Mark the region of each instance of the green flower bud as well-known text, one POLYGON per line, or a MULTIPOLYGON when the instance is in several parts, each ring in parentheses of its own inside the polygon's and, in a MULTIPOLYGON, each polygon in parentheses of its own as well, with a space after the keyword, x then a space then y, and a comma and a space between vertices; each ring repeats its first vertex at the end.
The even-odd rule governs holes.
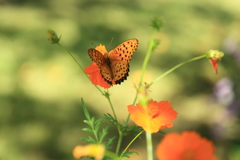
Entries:
POLYGON ((51 41, 53 43, 59 43, 61 36, 59 38, 56 32, 50 29, 49 28, 47 32, 48 40, 51 41))
POLYGON ((152 20, 152 25, 150 26, 154 26, 152 27, 158 30, 161 30, 159 29, 163 26, 163 22, 162 18, 156 17, 152 20))

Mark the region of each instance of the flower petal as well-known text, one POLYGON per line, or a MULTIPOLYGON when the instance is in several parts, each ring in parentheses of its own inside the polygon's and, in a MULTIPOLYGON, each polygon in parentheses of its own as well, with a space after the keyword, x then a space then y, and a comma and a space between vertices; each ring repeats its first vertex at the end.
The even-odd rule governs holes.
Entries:
POLYGON ((91 79, 92 84, 97 85, 98 85, 105 88, 106 90, 106 88, 110 88, 112 86, 106 82, 102 77, 101 72, 100 74, 100 70, 95 62, 92 63, 92 64, 84 69, 84 72, 90 76, 90 81, 91 79))
POLYGON ((190 159, 203 160, 201 159, 208 160, 217 160, 217 158, 213 156, 214 152, 214 147, 211 141, 201 137, 197 132, 193 131, 185 131, 180 135, 176 133, 172 133, 165 135, 162 141, 161 142, 157 147, 156 153, 158 158, 162 160, 169 160, 169 159, 173 160, 177 160, 181 159, 185 160, 190 159))
POLYGON ((132 105, 126 106, 128 107, 128 111, 130 114, 130 118, 139 126, 144 127, 146 126, 145 122, 146 124, 146 119, 150 119, 150 116, 148 116, 146 110, 138 104, 136 104, 136 106, 132 105))
POLYGON ((171 121, 175 119, 177 116, 177 112, 173 110, 173 109, 170 105, 171 103, 164 101, 158 102, 151 100, 147 106, 146 107, 142 107, 140 104, 136 104, 136 106, 132 105, 130 105, 128 106, 128 110, 131 116, 130 117, 137 125, 142 127, 145 131, 152 133, 158 132, 160 129, 173 126, 173 124, 171 121))
POLYGON ((209 59, 212 65, 216 75, 217 73, 218 75, 218 61, 217 60, 209 59))
POLYGON ((105 53, 108 54, 107 50, 106 49, 105 45, 100 44, 100 45, 95 48, 97 50, 104 55, 105 53))
POLYGON ((96 158, 98 160, 102 159, 104 155, 105 147, 104 145, 98 144, 89 144, 85 146, 83 146, 79 145, 74 148, 73 150, 73 154, 74 158, 78 159, 85 156, 88 156, 96 158))

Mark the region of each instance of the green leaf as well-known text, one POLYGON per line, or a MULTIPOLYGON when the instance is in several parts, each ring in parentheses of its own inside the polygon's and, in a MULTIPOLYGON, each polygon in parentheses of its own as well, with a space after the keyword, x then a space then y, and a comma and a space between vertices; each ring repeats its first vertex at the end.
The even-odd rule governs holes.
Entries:
POLYGON ((82 130, 87 132, 94 133, 91 129, 87 128, 83 128, 82 130))
POLYGON ((106 120, 109 118, 105 117, 100 117, 99 119, 95 121, 95 123, 107 121, 106 120))
POLYGON ((108 130, 110 126, 105 127, 107 128, 103 128, 102 132, 99 134, 100 139, 99 140, 100 144, 101 143, 104 137, 108 134, 108 130))
POLYGON ((93 117, 90 119, 91 125, 92 126, 94 127, 95 117, 93 117))
POLYGON ((91 123, 87 120, 83 120, 83 122, 89 125, 90 127, 91 125, 91 123))
POLYGON ((122 127, 121 130, 123 135, 125 136, 129 134, 137 135, 137 134, 143 130, 142 128, 136 125, 130 127, 128 126, 122 127))
POLYGON ((124 157, 130 158, 129 155, 135 154, 139 155, 138 154, 137 152, 127 152, 123 154, 123 158, 124 157))
POLYGON ((98 122, 97 124, 96 122, 95 128, 95 132, 98 133, 99 128, 102 122, 98 122))
POLYGON ((90 136, 86 138, 80 138, 84 141, 90 143, 97 143, 97 141, 91 137, 90 136))
POLYGON ((115 127, 117 125, 117 121, 113 118, 115 117, 112 117, 112 115, 108 113, 106 114, 104 114, 104 115, 110 123, 112 123, 115 127))
POLYGON ((110 138, 106 141, 105 142, 106 149, 109 150, 113 148, 110 146, 113 142, 114 139, 118 137, 117 136, 113 136, 115 137, 110 138))
POLYGON ((88 111, 84 102, 83 98, 81 98, 83 110, 85 115, 88 120, 90 120, 90 115, 88 111))

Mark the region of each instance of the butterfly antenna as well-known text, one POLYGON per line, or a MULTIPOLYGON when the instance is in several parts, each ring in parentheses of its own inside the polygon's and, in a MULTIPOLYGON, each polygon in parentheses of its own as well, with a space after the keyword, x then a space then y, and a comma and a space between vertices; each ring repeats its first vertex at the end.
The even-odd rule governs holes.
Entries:
POLYGON ((112 38, 108 47, 109 48, 112 43, 114 38, 112 38))
POLYGON ((90 43, 95 47, 97 46, 93 43, 90 43))

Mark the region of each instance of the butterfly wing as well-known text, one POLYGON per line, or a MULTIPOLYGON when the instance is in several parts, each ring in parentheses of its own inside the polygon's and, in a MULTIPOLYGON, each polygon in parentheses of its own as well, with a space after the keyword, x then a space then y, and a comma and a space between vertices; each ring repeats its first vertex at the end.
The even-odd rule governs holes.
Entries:
POLYGON ((127 79, 128 74, 129 70, 129 64, 131 60, 133 54, 136 49, 137 49, 138 45, 138 40, 136 39, 131 39, 122 43, 109 53, 109 58, 111 63, 111 67, 113 75, 113 80, 116 84, 120 84, 122 82, 127 79))
POLYGON ((89 49, 88 52, 89 55, 92 60, 92 61, 96 63, 100 70, 100 72, 105 81, 111 85, 112 85, 113 76, 112 71, 109 64, 109 59, 104 57, 104 55, 102 53, 95 49, 89 49))

